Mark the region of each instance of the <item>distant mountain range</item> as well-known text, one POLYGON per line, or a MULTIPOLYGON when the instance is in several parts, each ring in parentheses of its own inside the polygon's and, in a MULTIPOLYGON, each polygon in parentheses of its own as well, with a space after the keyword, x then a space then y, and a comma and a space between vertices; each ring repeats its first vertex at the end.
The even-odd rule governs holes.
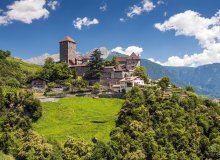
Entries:
POLYGON ((201 95, 205 95, 209 97, 216 98, 220 98, 220 64, 212 64, 201 66, 195 68, 191 67, 172 67, 162 66, 158 64, 148 60, 144 59, 141 60, 141 65, 146 68, 147 72, 152 79, 158 79, 164 76, 169 76, 172 82, 179 86, 183 87, 189 85, 193 86, 197 93, 201 95))

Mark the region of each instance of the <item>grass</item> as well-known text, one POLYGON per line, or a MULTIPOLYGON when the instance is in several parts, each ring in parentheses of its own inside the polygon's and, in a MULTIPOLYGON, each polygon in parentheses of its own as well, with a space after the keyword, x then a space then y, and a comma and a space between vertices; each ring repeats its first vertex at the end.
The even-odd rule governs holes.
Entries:
POLYGON ((30 73, 35 73, 41 70, 43 68, 41 66, 34 64, 28 63, 16 58, 10 57, 6 59, 10 62, 19 64, 19 65, 23 71, 32 72, 30 73))
POLYGON ((43 103, 43 115, 38 122, 34 123, 33 127, 35 131, 36 131, 40 134, 49 139, 56 140, 62 144, 66 141, 68 137, 78 138, 82 138, 88 141, 95 137, 105 142, 109 140, 109 136, 110 132, 115 126, 115 121, 118 113, 123 103, 123 100, 117 99, 107 99, 103 98, 97 99, 81 97, 76 97, 72 98, 65 98, 61 99, 57 102, 47 102, 43 103))

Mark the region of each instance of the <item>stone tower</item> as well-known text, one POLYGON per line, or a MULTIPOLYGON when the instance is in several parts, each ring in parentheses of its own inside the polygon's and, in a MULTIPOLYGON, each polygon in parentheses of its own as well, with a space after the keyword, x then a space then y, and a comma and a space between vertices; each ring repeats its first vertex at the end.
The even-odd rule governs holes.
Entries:
POLYGON ((61 41, 60 42, 60 60, 61 62, 65 62, 69 64, 70 65, 74 65, 76 62, 77 55, 76 54, 76 43, 71 37, 67 36, 66 38, 61 41))

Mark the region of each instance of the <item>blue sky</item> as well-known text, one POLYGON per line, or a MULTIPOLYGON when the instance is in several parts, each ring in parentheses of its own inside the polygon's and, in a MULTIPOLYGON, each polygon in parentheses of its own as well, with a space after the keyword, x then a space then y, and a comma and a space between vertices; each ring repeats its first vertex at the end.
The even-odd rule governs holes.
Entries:
MULTIPOLYGON (((152 58, 165 64, 170 65, 191 66, 215 62, 217 61, 199 62, 195 62, 191 58, 189 63, 182 57, 187 53, 189 57, 194 54, 202 54, 207 47, 201 44, 201 36, 196 33, 191 34, 185 33, 175 36, 179 29, 186 30, 186 23, 183 28, 178 24, 171 22, 167 26, 163 25, 165 21, 178 14, 184 13, 183 21, 190 14, 189 10, 199 14, 197 17, 202 17, 210 19, 220 10, 220 1, 218 0, 140 0, 57 0, 53 7, 48 3, 52 4, 51 0, 0 0, 0 48, 6 50, 10 50, 14 56, 24 59, 39 56, 45 53, 54 54, 59 53, 59 47, 58 42, 69 34, 77 43, 77 50, 81 53, 100 47, 105 47, 110 50, 119 47, 126 48, 130 46, 135 46, 143 49, 142 58, 152 58), (35 1, 41 1, 43 5, 36 9, 42 10, 43 15, 31 15, 27 14, 16 17, 13 13, 19 15, 19 7, 23 6, 15 3, 20 1, 23 1, 23 4, 39 3, 35 1), (99 24, 92 24, 88 26, 82 26, 81 30, 73 26, 73 22, 78 18, 83 19, 85 16, 91 21, 97 20, 99 24), (129 17, 127 14, 133 10, 135 5, 143 10, 137 14, 129 17), (143 4, 146 2, 152 3, 154 7, 147 10, 143 9, 143 4), (185 62, 174 59, 175 62, 169 62, 168 57, 177 56, 185 62), (155 23, 160 23, 160 27, 155 27, 155 23), (172 25, 177 26, 173 30, 172 25), (120 18, 125 20, 122 23, 120 18), (104 7, 101 11, 100 7, 104 7), (17 12, 10 12, 15 10, 17 12)), ((192 22, 196 17, 191 14, 192 22)), ((28 10, 29 5, 27 5, 24 11, 28 10)), ((219 27, 219 24, 215 23, 215 26, 219 27)), ((218 55, 214 55, 218 57, 220 53, 215 53, 218 55)), ((218 40, 215 44, 219 42, 218 36, 218 40)))

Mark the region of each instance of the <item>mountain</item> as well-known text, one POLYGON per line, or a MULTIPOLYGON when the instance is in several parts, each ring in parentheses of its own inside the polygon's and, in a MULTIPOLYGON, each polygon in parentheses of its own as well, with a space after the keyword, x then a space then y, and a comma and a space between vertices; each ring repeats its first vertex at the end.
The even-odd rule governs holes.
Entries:
POLYGON ((160 65, 145 59, 141 59, 141 65, 145 67, 147 71, 147 72, 152 79, 156 79, 160 78, 164 76, 169 76, 172 82, 182 87, 189 85, 193 86, 194 88, 199 94, 214 98, 220 98, 220 64, 216 63, 197 67, 196 68, 190 67, 172 67, 162 66, 160 65))

